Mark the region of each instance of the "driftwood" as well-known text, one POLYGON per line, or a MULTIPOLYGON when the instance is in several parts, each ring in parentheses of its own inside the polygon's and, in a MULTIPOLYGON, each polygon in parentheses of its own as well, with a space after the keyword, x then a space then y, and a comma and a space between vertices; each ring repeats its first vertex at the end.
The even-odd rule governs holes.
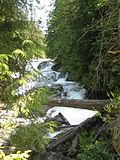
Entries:
POLYGON ((56 129, 61 130, 59 129, 71 128, 78 126, 79 125, 66 125, 62 126, 57 126, 56 129))
POLYGON ((66 131, 61 134, 59 134, 61 135, 56 138, 58 139, 53 140, 46 146, 46 150, 49 151, 53 150, 54 149, 59 145, 65 142, 74 137, 75 133, 76 134, 78 130, 78 125, 77 127, 70 129, 66 131))
POLYGON ((48 104, 49 107, 60 106, 71 107, 76 108, 87 109, 92 110, 96 110, 102 112, 104 112, 104 106, 110 103, 110 100, 90 100, 92 99, 86 100, 77 100, 73 99, 75 100, 71 99, 73 100, 65 99, 49 99, 48 104))
POLYGON ((57 138, 53 140, 46 146, 46 150, 48 151, 52 151, 53 150, 59 145, 73 138, 82 128, 86 128, 91 126, 91 124, 93 124, 96 120, 97 119, 96 115, 91 118, 86 119, 86 120, 73 128, 69 128, 71 129, 65 131, 61 134, 59 135, 61 136, 57 136, 57 138))
MULTIPOLYGON (((76 154, 78 145, 78 138, 77 134, 83 129, 87 129, 94 125, 99 118, 96 115, 92 117, 87 119, 78 125, 70 125, 69 123, 64 116, 60 113, 58 114, 59 118, 61 118, 64 122, 65 126, 58 126, 57 128, 58 130, 63 129, 65 130, 63 132, 59 134, 55 137, 51 141, 46 147, 46 151, 57 151, 65 142, 65 145, 69 143, 70 143, 70 145, 69 149, 67 149, 66 153, 67 157, 72 156, 70 155, 76 154)), ((104 109, 105 106, 110 103, 110 100, 90 100, 92 99, 86 100, 77 100, 59 99, 49 99, 48 104, 46 107, 48 108, 56 106, 78 108, 84 109, 95 110, 102 112, 105 112, 104 109)), ((101 133, 105 126, 104 125, 100 131, 98 131, 98 132, 94 140, 94 141, 98 138, 101 133)))

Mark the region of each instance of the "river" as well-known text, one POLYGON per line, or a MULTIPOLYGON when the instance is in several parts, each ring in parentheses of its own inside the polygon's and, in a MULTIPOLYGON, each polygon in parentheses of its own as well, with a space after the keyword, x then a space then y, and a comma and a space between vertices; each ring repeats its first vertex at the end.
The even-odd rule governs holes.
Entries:
MULTIPOLYGON (((62 73, 58 71, 53 70, 52 68, 54 68, 53 66, 55 65, 53 60, 47 58, 45 59, 37 59, 33 60, 27 64, 25 69, 26 69, 27 72, 32 72, 33 70, 37 70, 38 72, 38 73, 35 80, 29 80, 28 83, 20 88, 19 89, 19 94, 23 94, 27 91, 25 90, 29 90, 34 87, 41 87, 46 86, 50 87, 60 85, 62 88, 62 90, 59 95, 59 98, 64 99, 83 99, 87 98, 85 96, 86 91, 83 86, 79 86, 79 84, 75 82, 67 80, 68 74, 69 73, 62 73)), ((70 124, 74 125, 78 124, 82 122, 86 119, 95 115, 96 113, 96 112, 89 110, 83 109, 71 108, 63 106, 64 107, 55 106, 54 107, 48 110, 47 115, 48 117, 52 117, 56 116, 59 112, 63 114, 66 119, 70 122, 70 124)))

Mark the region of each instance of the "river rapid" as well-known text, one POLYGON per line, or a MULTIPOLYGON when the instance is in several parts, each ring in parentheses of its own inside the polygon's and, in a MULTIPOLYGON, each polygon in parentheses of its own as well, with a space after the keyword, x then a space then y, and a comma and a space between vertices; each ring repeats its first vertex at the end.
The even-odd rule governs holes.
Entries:
MULTIPOLYGON (((86 98, 85 95, 86 91, 83 86, 79 86, 79 84, 75 82, 67 80, 68 74, 69 73, 62 73, 58 71, 53 70, 55 64, 53 60, 47 58, 45 59, 39 59, 33 60, 27 64, 25 69, 26 69, 27 72, 32 72, 33 70, 37 70, 39 71, 35 80, 29 80, 28 83, 20 88, 19 89, 19 94, 23 94, 27 91, 25 90, 29 90, 34 87, 41 87, 46 86, 50 87, 60 85, 62 88, 62 90, 59 95, 59 98, 64 99, 77 99, 81 100, 86 98)), ((96 112, 84 109, 71 108, 63 106, 64 107, 55 106, 54 107, 48 110, 47 115, 49 117, 53 117, 57 115, 58 113, 62 113, 66 119, 70 122, 70 124, 74 125, 78 124, 82 122, 86 119, 95 115, 96 113, 96 112)))
MULTIPOLYGON (((30 91, 34 86, 36 88, 45 86, 51 88, 56 86, 60 86, 61 89, 62 87, 62 91, 60 88, 59 95, 58 99, 81 99, 81 100, 86 98, 85 95, 86 91, 83 86, 79 86, 79 84, 75 82, 67 80, 68 74, 66 73, 62 73, 58 71, 55 71, 52 69, 54 65, 54 61, 50 59, 38 59, 34 60, 30 60, 32 61, 27 63, 26 68, 25 67, 26 72, 33 72, 35 69, 37 74, 35 79, 29 79, 26 84, 18 88, 17 92, 21 95, 26 93, 26 91, 30 91)), ((45 117, 39 117, 35 119, 34 123, 44 123, 44 120, 46 120, 46 117, 51 119, 60 113, 65 117, 70 124, 71 125, 77 125, 81 123, 87 119, 95 115, 97 113, 94 111, 83 109, 74 108, 62 106, 53 106, 55 107, 49 109, 46 114, 45 117)), ((2 110, 0 113, 0 124, 5 125, 5 124, 10 122, 16 124, 16 126, 21 125, 27 125, 31 123, 31 120, 18 117, 14 118, 14 111, 12 110, 2 110)), ((2 128, 0 131, 0 146, 4 145, 3 144, 7 143, 7 139, 9 139, 9 136, 11 131, 6 131, 2 128), (2 136, 4 133, 4 139, 3 136, 2 136)), ((59 132, 57 132, 57 131, 53 133, 49 133, 49 138, 54 138, 59 132)), ((15 78, 19 76, 19 74, 16 74, 12 76, 15 78)))

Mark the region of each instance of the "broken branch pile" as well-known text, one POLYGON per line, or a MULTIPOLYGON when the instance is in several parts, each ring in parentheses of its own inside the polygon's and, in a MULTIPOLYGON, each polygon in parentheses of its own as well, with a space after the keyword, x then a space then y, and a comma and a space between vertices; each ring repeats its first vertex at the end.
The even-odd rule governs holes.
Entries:
MULTIPOLYGON (((46 146, 46 150, 49 151, 57 151, 55 150, 59 147, 58 146, 65 144, 66 142, 70 142, 69 149, 67 149, 66 154, 67 152, 67 156, 72 156, 70 155, 76 154, 78 145, 78 138, 77 133, 81 131, 82 129, 86 129, 92 126, 93 124, 94 126, 94 124, 98 118, 96 115, 92 117, 87 119, 81 123, 77 125, 69 125, 71 124, 64 126, 63 127, 64 128, 65 128, 62 133, 60 133, 52 139, 50 143, 46 146)), ((64 120, 65 119, 63 115, 60 117, 63 117, 63 122, 64 120)), ((61 115, 61 113, 57 114, 60 115, 61 115)), ((61 128, 62 128, 62 126, 60 126, 61 128)))

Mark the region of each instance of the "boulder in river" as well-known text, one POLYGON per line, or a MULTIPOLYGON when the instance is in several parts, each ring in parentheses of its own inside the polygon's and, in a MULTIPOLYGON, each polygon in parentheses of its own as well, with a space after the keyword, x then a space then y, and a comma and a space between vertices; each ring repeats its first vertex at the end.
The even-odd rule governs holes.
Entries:
POLYGON ((62 72, 58 75, 58 79, 63 78, 67 77, 66 76, 66 73, 62 72))
POLYGON ((40 69, 46 68, 44 67, 46 66, 48 62, 46 61, 44 61, 40 63, 37 68, 40 69))
POLYGON ((60 64, 57 63, 53 65, 51 69, 54 71, 59 71, 60 69, 60 64))
POLYGON ((51 89, 51 90, 53 94, 52 98, 53 97, 57 97, 56 98, 61 96, 61 94, 63 91, 63 86, 60 84, 53 84, 50 89, 51 89))
POLYGON ((44 61, 40 63, 37 67, 38 69, 42 69, 50 65, 53 65, 53 62, 50 60, 46 61, 44 61))

